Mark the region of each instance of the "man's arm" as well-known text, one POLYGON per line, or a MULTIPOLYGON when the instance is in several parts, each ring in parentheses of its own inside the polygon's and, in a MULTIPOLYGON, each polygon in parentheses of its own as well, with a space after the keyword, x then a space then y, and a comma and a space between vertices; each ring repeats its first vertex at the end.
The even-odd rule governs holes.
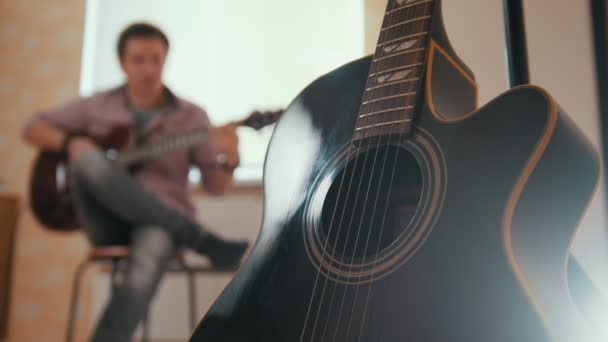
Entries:
POLYGON ((86 131, 86 120, 85 116, 89 99, 79 99, 64 106, 35 116, 28 122, 23 131, 23 135, 25 140, 32 145, 45 150, 60 151, 65 147, 71 159, 75 158, 80 152, 86 149, 94 148, 94 143, 90 139, 82 137, 71 139, 69 146, 65 146, 66 140, 68 133, 82 132, 86 131))
POLYGON ((214 195, 221 195, 233 185, 233 172, 239 162, 238 141, 238 137, 236 133, 236 127, 230 125, 217 127, 210 127, 209 132, 208 140, 204 147, 199 152, 199 157, 202 157, 198 164, 200 169, 205 190, 214 195))
POLYGON ((66 136, 65 132, 43 121, 38 121, 29 126, 24 135, 26 141, 35 146, 42 149, 56 151, 60 151, 63 145, 64 140, 66 136))
POLYGON ((233 183, 233 176, 232 172, 221 171, 215 170, 201 170, 203 181, 204 189, 209 193, 215 196, 219 196, 224 194, 228 189, 232 187, 233 183))
POLYGON ((193 158, 193 163, 198 166, 201 172, 203 186, 206 191, 213 195, 221 195, 233 185, 233 172, 239 161, 238 142, 238 137, 236 133, 236 127, 231 125, 216 127, 211 125, 205 111, 197 107, 191 127, 208 128, 208 137, 206 141, 193 147, 191 151, 193 158))

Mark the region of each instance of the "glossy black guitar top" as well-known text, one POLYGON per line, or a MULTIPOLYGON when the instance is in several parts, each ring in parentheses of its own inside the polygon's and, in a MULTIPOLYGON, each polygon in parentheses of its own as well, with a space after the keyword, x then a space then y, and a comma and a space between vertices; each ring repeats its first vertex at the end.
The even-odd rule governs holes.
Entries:
POLYGON ((597 184, 599 173, 598 156, 588 141, 545 90, 532 86, 514 88, 478 110, 477 89, 472 72, 457 58, 444 33, 440 0, 390 0, 375 56, 352 62, 316 80, 295 99, 278 123, 269 146, 265 167, 265 203, 263 228, 249 258, 200 323, 190 341, 261 342, 323 341, 502 342, 599 341, 570 301, 565 275, 566 261, 577 224, 597 184))

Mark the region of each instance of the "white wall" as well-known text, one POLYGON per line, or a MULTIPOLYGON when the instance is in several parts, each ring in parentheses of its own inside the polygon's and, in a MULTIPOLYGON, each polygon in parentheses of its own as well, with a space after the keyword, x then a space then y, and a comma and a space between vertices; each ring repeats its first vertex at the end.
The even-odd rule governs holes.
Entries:
MULTIPOLYGON (((158 25, 166 32, 171 43, 165 74, 166 84, 179 95, 191 100, 207 109, 213 122, 222 123, 242 118, 253 109, 275 109, 287 106, 294 96, 314 78, 340 65, 346 60, 357 58, 363 54, 363 0, 310 0, 304 1, 284 0, 228 1, 191 0, 87 0, 81 91, 84 95, 122 83, 123 79, 116 56, 116 40, 121 30, 134 21, 148 21, 158 25)), ((261 179, 263 157, 271 130, 267 129, 260 133, 243 128, 239 133, 241 140, 242 164, 235 176, 240 180, 261 179)))
MULTIPOLYGON (((191 100, 207 109, 212 121, 219 123, 240 118, 254 108, 271 109, 288 105, 298 92, 314 79, 347 61, 361 57, 364 53, 363 0, 265 0, 243 1, 181 0, 88 0, 82 70, 81 95, 121 84, 122 78, 116 57, 115 44, 120 31, 133 21, 145 20, 157 24, 168 34, 171 46, 165 74, 166 84, 179 95, 191 100)), ((231 196, 219 199, 198 198, 196 202, 201 220, 227 237, 246 238, 253 242, 257 236, 262 210, 262 199, 257 196, 231 196)), ((159 339, 185 340, 189 333, 184 276, 166 276, 153 308, 152 337, 159 339)), ((261 176, 261 168, 266 146, 271 130, 259 134, 245 128, 239 131, 242 163, 251 167, 237 176, 244 180, 261 176)), ((199 312, 201 317, 229 281, 229 276, 198 276, 199 312)), ((93 310, 95 317, 99 316, 108 295, 106 274, 96 276, 93 310)))

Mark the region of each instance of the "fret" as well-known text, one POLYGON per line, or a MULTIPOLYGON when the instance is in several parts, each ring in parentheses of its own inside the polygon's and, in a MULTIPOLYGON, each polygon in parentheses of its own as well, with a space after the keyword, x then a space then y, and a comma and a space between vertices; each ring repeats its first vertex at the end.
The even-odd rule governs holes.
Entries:
POLYGON ((382 110, 370 113, 367 113, 359 115, 359 117, 362 117, 375 115, 389 112, 393 111, 397 111, 409 109, 410 106, 404 106, 404 107, 382 110))
POLYGON ((375 102, 382 101, 395 98, 404 97, 415 95, 418 93, 414 92, 410 92, 408 93, 399 94, 388 96, 383 97, 379 98, 376 98, 372 100, 366 101, 362 103, 364 105, 375 102))
POLYGON ((419 2, 401 6, 401 7, 387 11, 385 15, 385 17, 394 13, 397 12, 404 10, 411 7, 420 5, 423 4, 430 3, 434 0, 421 0, 423 1, 419 1, 419 2))
MULTIPOLYGON (((373 61, 370 70, 374 71, 387 70, 391 70, 397 67, 407 65, 413 65, 417 63, 423 63, 425 56, 425 50, 421 50, 404 56, 396 56, 390 57, 386 59, 378 61, 373 61)), ((413 69, 410 73, 414 71, 413 69)))
POLYGON ((414 109, 415 106, 411 105, 409 106, 405 106, 398 108, 391 109, 389 110, 379 111, 372 113, 363 114, 359 115, 359 118, 363 118, 373 116, 381 115, 387 113, 400 111, 410 109, 414 109))
MULTIPOLYGON (((432 11, 431 13, 432 5, 427 5, 429 6, 419 7, 415 9, 401 13, 393 15, 384 19, 384 22, 382 23, 382 27, 387 27, 395 25, 416 18, 420 18, 426 16, 432 16, 432 11)), ((418 23, 411 24, 414 26, 419 26, 424 23, 430 21, 421 21, 418 23)))
POLYGON ((413 112, 414 111, 410 110, 406 112, 400 111, 394 111, 388 112, 381 114, 361 118, 356 127, 367 127, 374 126, 378 124, 383 123, 399 121, 405 119, 411 119, 413 116, 413 112))
POLYGON ((124 166, 128 166, 173 150, 183 147, 189 146, 204 140, 207 135, 207 131, 202 129, 188 133, 185 133, 185 135, 168 137, 158 141, 151 142, 147 144, 138 146, 120 153, 116 158, 118 163, 124 166))
POLYGON ((368 76, 373 77, 377 75, 391 72, 410 68, 423 65, 423 63, 416 63, 408 65, 392 68, 393 69, 384 70, 373 73, 368 76))
POLYGON ((410 39, 384 46, 383 48, 378 48, 374 56, 377 59, 381 57, 405 51, 410 51, 420 49, 424 49, 426 46, 426 39, 422 38, 413 38, 415 39, 410 39))
POLYGON ((430 32, 427 31, 423 32, 407 35, 406 36, 394 39, 381 43, 379 43, 377 47, 379 48, 390 44, 416 37, 423 36, 429 33, 430 32))
POLYGON ((410 35, 419 33, 423 31, 428 31, 427 25, 428 19, 432 18, 433 7, 430 1, 423 6, 419 6, 410 10, 401 12, 397 14, 386 17, 383 23, 379 39, 379 45, 386 41, 410 35))
POLYGON ((379 76, 372 80, 373 81, 377 84, 381 84, 389 82, 397 81, 411 77, 414 72, 415 74, 414 70, 410 69, 406 69, 401 71, 383 74, 384 75, 379 76))
POLYGON ((417 96, 403 96, 401 97, 394 98, 379 102, 376 102, 361 106, 360 113, 360 117, 372 116, 392 111, 396 111, 405 109, 409 109, 410 106, 414 106, 416 103, 417 96))
POLYGON ((424 51, 427 50, 424 48, 416 48, 418 49, 413 49, 408 51, 404 51, 389 55, 386 55, 384 56, 373 60, 373 62, 377 62, 395 57, 400 56, 407 54, 424 51))
POLYGON ((388 30, 380 34, 379 42, 389 41, 402 38, 402 37, 423 32, 427 31, 427 36, 422 37, 420 44, 426 45, 428 38, 428 25, 420 23, 418 24, 412 24, 412 26, 405 26, 395 27, 388 30))
POLYGON ((411 129, 420 92, 420 82, 424 74, 424 66, 428 49, 434 6, 434 0, 389 0, 375 53, 372 60, 355 130, 353 139, 362 143, 368 143, 388 134, 407 134, 411 129))
MULTIPOLYGON (((418 82, 402 82, 398 83, 394 83, 391 85, 371 90, 365 91, 362 101, 368 101, 375 97, 379 97, 395 95, 403 93, 413 92, 418 91, 418 82)), ((415 77, 419 79, 418 75, 415 77)))
POLYGON ((426 20, 431 18, 430 14, 426 16, 424 16, 417 18, 408 20, 385 27, 384 26, 381 30, 381 32, 397 27, 417 22, 422 20, 426 20))
POLYGON ((403 124, 396 125, 384 126, 372 128, 354 132, 354 141, 358 143, 363 143, 373 145, 379 144, 379 141, 383 141, 383 136, 392 136, 398 139, 403 135, 408 133, 411 127, 411 123, 401 123, 403 124))
POLYGON ((356 132, 357 131, 365 130, 365 129, 378 127, 392 125, 402 123, 408 123, 412 121, 412 119, 407 118, 409 119, 404 119, 387 122, 377 123, 379 124, 369 125, 365 126, 356 128, 356 132))
POLYGON ((384 27, 388 26, 411 19, 419 17, 426 15, 432 15, 431 9, 432 11, 433 6, 429 3, 423 5, 412 8, 406 11, 401 11, 393 14, 384 18, 383 25, 384 27))
POLYGON ((365 91, 370 91, 381 88, 392 86, 405 83, 408 83, 420 80, 420 78, 419 77, 416 77, 412 78, 383 84, 370 87, 365 89, 365 91))

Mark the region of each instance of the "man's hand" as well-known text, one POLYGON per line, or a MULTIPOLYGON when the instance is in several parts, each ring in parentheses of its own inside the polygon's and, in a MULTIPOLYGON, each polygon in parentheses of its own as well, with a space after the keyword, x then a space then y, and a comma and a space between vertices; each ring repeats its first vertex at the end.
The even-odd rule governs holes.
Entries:
POLYGON ((232 170, 239 164, 238 138, 235 125, 227 125, 216 127, 210 127, 208 141, 217 154, 215 164, 203 166, 203 184, 206 191, 213 195, 222 195, 226 190, 232 186, 233 180, 233 175, 232 170))
POLYGON ((75 137, 69 141, 69 145, 67 147, 68 156, 70 161, 74 161, 84 152, 94 149, 98 148, 93 140, 89 138, 85 137, 75 137))
POLYGON ((237 166, 239 162, 238 139, 236 132, 236 125, 227 125, 215 127, 210 127, 209 132, 209 141, 218 152, 217 159, 218 164, 221 164, 229 166, 237 166))

